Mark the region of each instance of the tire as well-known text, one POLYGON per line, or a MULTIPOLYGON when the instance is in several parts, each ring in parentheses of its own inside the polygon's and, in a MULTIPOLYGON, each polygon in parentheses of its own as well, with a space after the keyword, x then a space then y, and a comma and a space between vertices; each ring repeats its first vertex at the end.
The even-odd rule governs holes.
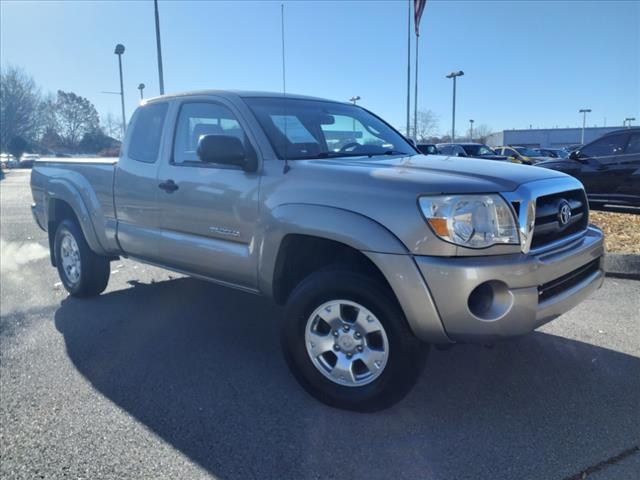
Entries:
POLYGON ((89 297, 97 295, 104 291, 108 283, 110 272, 110 262, 108 258, 95 253, 90 249, 80 228, 74 220, 66 219, 59 223, 55 234, 54 249, 56 264, 61 281, 65 288, 74 297, 89 297))
POLYGON ((285 359, 294 376, 305 390, 321 402, 336 408, 364 412, 372 412, 387 408, 401 400, 412 388, 423 369, 429 347, 417 339, 410 330, 403 313, 394 296, 387 287, 348 267, 331 267, 313 273, 300 283, 288 298, 281 334, 281 342, 285 359), (337 372, 335 367, 347 364, 350 360, 351 364, 345 376, 337 372), (366 329, 382 328, 381 332, 368 333, 360 327, 364 324, 366 329), (338 319, 331 318, 339 311, 338 319), (370 361, 377 358, 386 360, 370 361), (321 350, 326 352, 316 356, 321 350), (335 365, 331 364, 335 357, 335 365))

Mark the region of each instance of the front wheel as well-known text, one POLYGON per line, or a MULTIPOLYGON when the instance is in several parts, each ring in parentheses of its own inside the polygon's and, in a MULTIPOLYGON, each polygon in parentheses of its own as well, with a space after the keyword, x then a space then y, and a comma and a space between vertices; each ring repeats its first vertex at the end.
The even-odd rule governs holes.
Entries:
POLYGON ((322 402, 335 407, 358 411, 375 411, 389 407, 403 398, 415 383, 423 367, 429 348, 413 335, 397 302, 388 288, 362 274, 347 267, 333 267, 313 273, 296 288, 288 300, 281 335, 283 351, 292 373, 307 391, 322 402))
POLYGON ((66 219, 59 223, 55 236, 54 247, 55 258, 59 276, 65 288, 72 296, 81 297, 86 297, 98 295, 106 288, 110 273, 110 263, 108 258, 95 253, 90 249, 80 228, 74 220, 66 219))

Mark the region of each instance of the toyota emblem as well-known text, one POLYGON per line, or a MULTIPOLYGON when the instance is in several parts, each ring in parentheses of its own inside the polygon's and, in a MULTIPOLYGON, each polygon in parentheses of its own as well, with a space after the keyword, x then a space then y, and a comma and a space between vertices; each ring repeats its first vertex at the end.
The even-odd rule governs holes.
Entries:
POLYGON ((558 214, 558 221, 562 227, 566 226, 569 222, 571 218, 572 213, 571 212, 571 206, 566 200, 562 200, 559 205, 558 214))

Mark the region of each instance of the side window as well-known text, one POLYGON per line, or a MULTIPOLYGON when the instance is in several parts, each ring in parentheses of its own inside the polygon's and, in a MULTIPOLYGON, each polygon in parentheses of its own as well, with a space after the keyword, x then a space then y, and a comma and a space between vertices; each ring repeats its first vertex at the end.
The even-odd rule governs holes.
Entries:
POLYGON ((138 112, 128 150, 128 157, 141 162, 149 163, 153 163, 157 160, 158 156, 163 127, 167 112, 168 107, 168 103, 154 103, 140 108, 138 112))
POLYGON ((630 137, 625 153, 628 154, 640 154, 640 133, 633 133, 630 137))
POLYGON ((215 103, 186 103, 181 106, 175 134, 173 158, 173 164, 200 162, 196 152, 198 141, 202 135, 224 135, 238 137, 246 146, 247 142, 246 136, 237 119, 230 109, 223 105, 215 103))
POLYGON ((452 147, 448 145, 446 145, 439 148, 440 153, 444 155, 451 155, 452 151, 452 147))
POLYGON ((580 157, 601 157, 614 156, 622 153, 624 149, 628 136, 627 132, 622 134, 610 135, 595 141, 580 149, 580 157))

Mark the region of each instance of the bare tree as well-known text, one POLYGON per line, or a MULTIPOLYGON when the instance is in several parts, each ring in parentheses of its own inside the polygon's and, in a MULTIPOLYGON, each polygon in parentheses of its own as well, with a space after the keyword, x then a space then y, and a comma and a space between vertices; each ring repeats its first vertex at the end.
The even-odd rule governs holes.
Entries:
POLYGON ((87 99, 72 92, 66 92, 59 90, 55 106, 56 112, 56 119, 58 127, 58 133, 64 145, 68 148, 76 149, 85 134, 94 132, 99 129, 99 117, 94 105, 87 99))
POLYGON ((108 136, 117 140, 122 141, 122 122, 115 116, 111 113, 106 114, 108 115, 103 115, 101 122, 104 133, 108 136))
POLYGON ((429 138, 434 136, 439 126, 439 118, 432 110, 419 110, 418 112, 415 136, 416 141, 420 143, 428 142, 429 138))
POLYGON ((493 133, 493 129, 489 126, 485 124, 481 124, 477 127, 475 127, 473 132, 474 140, 480 143, 486 143, 487 138, 493 133))
POLYGON ((18 67, 10 66, 0 71, 0 149, 5 150, 12 139, 16 136, 28 141, 34 140, 37 135, 40 98, 40 92, 33 79, 18 67))

